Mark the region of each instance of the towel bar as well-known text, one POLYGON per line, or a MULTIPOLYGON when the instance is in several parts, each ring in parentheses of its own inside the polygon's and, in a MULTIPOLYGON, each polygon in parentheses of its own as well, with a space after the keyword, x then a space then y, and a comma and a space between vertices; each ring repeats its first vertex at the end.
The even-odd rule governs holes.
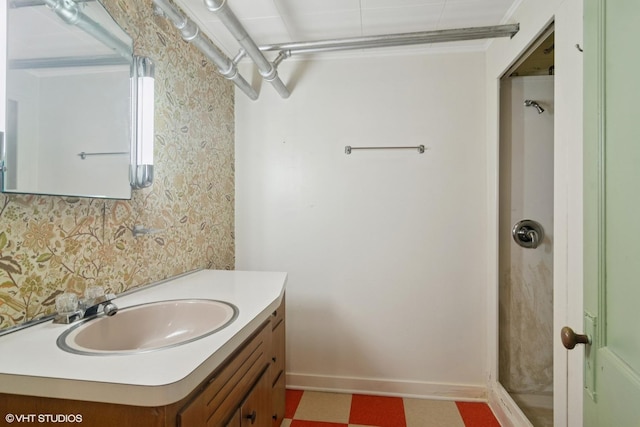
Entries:
POLYGON ((410 149, 417 150, 422 155, 425 151, 425 145, 419 145, 417 146, 377 146, 359 147, 345 146, 345 154, 351 154, 352 150, 365 150, 386 149, 410 149))

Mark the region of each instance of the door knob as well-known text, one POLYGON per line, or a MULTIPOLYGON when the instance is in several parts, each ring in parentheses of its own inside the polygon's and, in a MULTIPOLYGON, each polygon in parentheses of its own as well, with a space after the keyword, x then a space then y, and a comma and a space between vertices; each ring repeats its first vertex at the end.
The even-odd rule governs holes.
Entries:
POLYGON ((591 338, 587 335, 576 334, 570 327, 566 326, 561 329, 561 339, 563 344, 565 348, 569 349, 573 349, 578 344, 591 344, 591 338))
POLYGON ((538 222, 529 219, 525 219, 517 222, 512 229, 512 236, 515 242, 522 247, 536 249, 544 238, 544 231, 542 227, 538 222))

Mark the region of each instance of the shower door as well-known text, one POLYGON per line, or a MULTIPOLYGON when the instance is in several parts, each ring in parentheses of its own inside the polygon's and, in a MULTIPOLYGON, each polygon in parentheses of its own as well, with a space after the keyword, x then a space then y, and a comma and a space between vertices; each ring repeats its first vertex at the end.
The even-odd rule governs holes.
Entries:
POLYGON ((585 4, 585 208, 584 333, 591 338, 591 344, 576 347, 585 351, 584 425, 591 427, 640 426, 640 313, 640 246, 637 239, 640 234, 640 116, 640 81, 636 73, 640 67, 637 44, 640 34, 638 23, 640 4, 637 0, 606 1, 602 0, 587 0, 585 4))

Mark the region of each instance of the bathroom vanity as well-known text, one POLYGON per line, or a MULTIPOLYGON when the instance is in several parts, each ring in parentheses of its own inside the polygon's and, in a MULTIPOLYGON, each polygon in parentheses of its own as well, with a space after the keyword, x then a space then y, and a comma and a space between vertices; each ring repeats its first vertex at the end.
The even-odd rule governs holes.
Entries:
POLYGON ((74 325, 54 325, 51 321, 0 337, 0 412, 6 421, 46 423, 78 423, 94 426, 279 426, 284 416, 285 400, 285 313, 284 292, 286 273, 275 273, 203 270, 114 299, 120 309, 151 302, 178 299, 208 299, 228 302, 238 308, 237 318, 226 327, 212 334, 184 344, 153 351, 119 354, 101 353, 93 355, 76 354, 60 349, 56 344, 57 337, 74 325))

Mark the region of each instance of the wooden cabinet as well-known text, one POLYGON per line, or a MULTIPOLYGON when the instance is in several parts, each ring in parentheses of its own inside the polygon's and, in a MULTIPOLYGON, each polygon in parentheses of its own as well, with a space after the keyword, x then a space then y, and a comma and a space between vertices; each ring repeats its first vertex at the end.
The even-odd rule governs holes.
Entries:
POLYGON ((0 412, 18 414, 50 413, 55 414, 80 414, 84 424, 98 427, 117 426, 148 427, 279 427, 284 416, 285 404, 285 374, 284 369, 285 335, 284 301, 282 305, 226 360, 186 397, 179 402, 159 407, 143 407, 115 404, 4 394, 0 394, 0 412))
POLYGON ((273 427, 279 427, 284 417, 285 409, 285 314, 285 303, 283 299, 282 305, 273 313, 271 320, 272 332, 271 361, 271 381, 272 391, 271 395, 273 412, 272 417, 273 423, 273 427))
MULTIPOLYGON (((267 368, 263 373, 239 407, 235 411, 224 427, 246 427, 269 426, 271 422, 272 403, 271 398, 271 386, 269 382, 269 373, 267 368)), ((218 424, 213 424, 207 423, 207 425, 220 425, 218 424)))
POLYGON ((270 361, 268 357, 271 351, 271 332, 270 322, 266 322, 261 327, 258 333, 233 357, 225 363, 194 398, 178 412, 178 427, 223 426, 236 411, 245 397, 250 393, 259 378, 269 370, 270 361))
POLYGON ((285 403, 285 300, 272 315, 269 321, 261 327, 260 331, 231 360, 218 370, 218 374, 178 414, 178 427, 206 426, 261 427, 279 427, 284 417, 285 403))

